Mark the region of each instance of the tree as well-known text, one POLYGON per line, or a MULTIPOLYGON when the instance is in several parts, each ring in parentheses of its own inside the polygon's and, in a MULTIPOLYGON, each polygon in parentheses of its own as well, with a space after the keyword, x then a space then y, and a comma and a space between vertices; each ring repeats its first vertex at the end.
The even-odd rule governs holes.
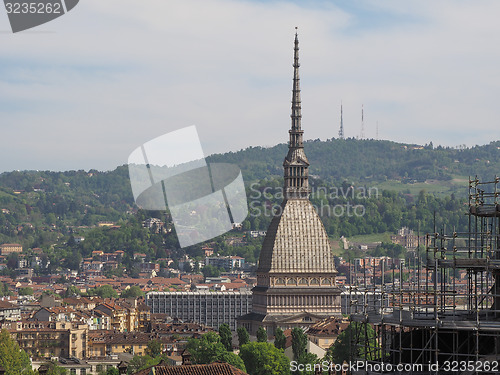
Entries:
POLYGON ((294 358, 296 361, 300 357, 306 352, 307 340, 307 335, 303 333, 303 329, 297 327, 292 330, 292 347, 294 358))
POLYGON ((145 348, 145 353, 153 358, 158 356, 162 354, 163 346, 161 342, 157 340, 153 340, 149 342, 148 342, 146 350, 145 348))
POLYGON ((221 361, 229 364, 246 372, 246 368, 244 363, 242 359, 237 355, 232 352, 227 352, 226 350, 226 352, 222 354, 223 355, 216 360, 221 361))
POLYGON ((113 367, 108 368, 106 371, 106 375, 119 375, 119 372, 118 368, 113 366, 113 367))
POLYGON ((31 363, 28 355, 25 351, 20 349, 19 346, 15 340, 11 338, 9 333, 7 330, 3 329, 0 334, 0 364, 4 369, 6 375, 19 375, 22 373, 32 373, 31 363))
POLYGON ((242 346, 239 354, 245 364, 246 370, 249 375, 290 375, 290 363, 288 359, 284 354, 282 350, 278 349, 272 344, 265 342, 251 342, 242 346))
POLYGON ((12 269, 18 268, 19 262, 19 258, 17 253, 10 253, 7 257, 7 268, 12 269))
POLYGON ((285 350, 286 342, 286 337, 284 334, 282 329, 278 327, 275 332, 275 339, 274 344, 276 348, 280 349, 285 350))
POLYGON ((371 325, 366 323, 351 322, 349 326, 342 332, 338 336, 335 342, 328 350, 327 354, 331 359, 333 363, 341 363, 360 358, 369 360, 373 359, 371 353, 376 353, 376 349, 378 345, 376 340, 375 333, 371 325), (367 346, 363 345, 359 345, 355 342, 356 338, 361 343, 367 342, 367 346), (364 352, 366 347, 369 352, 364 352))
POLYGON ((205 278, 206 277, 216 277, 220 276, 220 272, 218 268, 211 265, 207 265, 203 267, 202 272, 205 278))
POLYGON ((267 332, 263 326, 262 327, 261 325, 257 331, 257 335, 256 333, 257 338, 257 342, 267 342, 267 332))
POLYGON ((218 334, 214 332, 208 332, 199 339, 192 339, 188 340, 187 349, 191 353, 193 362, 200 364, 209 363, 213 362, 216 358, 220 357, 226 350, 220 341, 220 338, 218 334))
POLYGON ((67 374, 67 370, 64 368, 58 365, 57 362, 53 361, 49 361, 51 362, 47 362, 43 364, 48 368, 47 375, 65 375, 67 374))
POLYGON ((70 285, 63 294, 63 297, 66 298, 79 296, 81 293, 79 289, 75 286, 74 285, 70 285))
POLYGON ((249 342, 250 340, 249 334, 245 327, 238 327, 237 332, 238 336, 239 346, 241 347, 249 342))
POLYGON ((186 347, 189 352, 191 353, 194 363, 201 364, 205 364, 220 361, 226 362, 246 372, 245 367, 242 359, 233 353, 227 351, 224 345, 220 342, 220 338, 218 334, 214 332, 208 332, 199 339, 190 339, 186 347))
POLYGON ((232 351, 232 334, 229 325, 224 323, 225 324, 220 325, 219 328, 219 334, 222 345, 223 344, 227 351, 232 351))
POLYGON ((299 365, 303 365, 299 367, 305 369, 301 371, 297 369, 296 371, 291 371, 295 375, 314 375, 316 374, 314 366, 318 363, 318 358, 315 354, 304 352, 296 361, 298 366, 299 365))
MULTIPOLYGON (((161 355, 154 358, 146 354, 142 355, 135 355, 130 361, 128 365, 127 372, 129 374, 133 374, 141 370, 154 366, 158 365, 161 361, 166 359, 166 355, 161 355)), ((108 375, 105 370, 104 373, 98 375, 108 375)))
POLYGON ((134 285, 127 289, 122 292, 120 296, 122 298, 136 298, 142 296, 144 296, 145 293, 143 292, 139 286, 134 285))
POLYGON ((0 285, 0 297, 5 296, 10 296, 13 294, 9 290, 8 284, 4 282, 1 282, 0 285))
POLYGON ((31 295, 29 296, 33 295, 34 292, 32 288, 30 287, 20 287, 18 293, 20 296, 31 295))
POLYGON ((116 298, 118 297, 118 293, 114 290, 112 286, 108 285, 102 285, 102 286, 88 290, 88 295, 91 296, 98 296, 102 298, 116 298))
POLYGON ((136 373, 142 369, 147 367, 153 362, 153 358, 149 357, 151 356, 145 355, 140 356, 138 355, 134 355, 134 356, 130 361, 127 370, 128 374, 136 373))

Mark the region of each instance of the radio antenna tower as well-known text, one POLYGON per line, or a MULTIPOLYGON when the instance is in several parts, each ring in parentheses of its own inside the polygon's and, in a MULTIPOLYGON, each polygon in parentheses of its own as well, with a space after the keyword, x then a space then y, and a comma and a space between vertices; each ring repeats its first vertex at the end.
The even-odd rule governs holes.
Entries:
POLYGON ((361 130, 360 139, 364 139, 365 137, 364 120, 364 112, 363 105, 362 103, 361 120, 361 130))
POLYGON ((339 135, 339 139, 345 139, 344 135, 343 120, 343 116, 342 101, 341 103, 341 114, 340 123, 340 127, 338 135, 339 135))
POLYGON ((379 133, 378 120, 376 123, 376 140, 380 139, 379 138, 379 133))

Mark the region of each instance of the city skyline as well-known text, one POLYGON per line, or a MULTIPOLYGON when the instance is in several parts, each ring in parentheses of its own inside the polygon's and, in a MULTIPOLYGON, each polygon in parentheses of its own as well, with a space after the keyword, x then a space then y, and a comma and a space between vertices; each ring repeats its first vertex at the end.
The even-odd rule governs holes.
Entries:
POLYGON ((107 170, 125 164, 131 151, 143 142, 182 127, 197 125, 205 155, 234 151, 251 146, 270 146, 287 141, 282 132, 290 126, 291 78, 292 68, 287 47, 292 40, 297 25, 301 41, 303 121, 308 130, 307 139, 338 137, 342 101, 345 137, 358 137, 361 132, 361 109, 363 105, 366 138, 377 138, 409 143, 451 146, 484 144, 500 139, 500 131, 495 121, 500 115, 494 99, 500 92, 500 81, 495 73, 500 57, 495 50, 500 29, 494 17, 500 9, 500 4, 485 0, 479 8, 476 3, 466 2, 329 1, 325 2, 196 0, 164 2, 156 0, 145 3, 126 0, 101 2, 90 0, 80 4, 68 15, 34 29, 14 35, 10 32, 6 12, 0 12, 0 35, 3 53, 0 63, 0 103, 2 142, 0 172, 20 169, 51 170, 92 169, 107 170))

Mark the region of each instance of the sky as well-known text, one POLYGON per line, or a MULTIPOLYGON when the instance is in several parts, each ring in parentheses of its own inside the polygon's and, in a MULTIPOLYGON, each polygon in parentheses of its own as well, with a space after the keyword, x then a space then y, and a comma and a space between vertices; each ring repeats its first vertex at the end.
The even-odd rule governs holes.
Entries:
POLYGON ((500 139, 500 47, 500 2, 495 0, 406 0, 271 1, 259 0, 82 0, 72 11, 54 21, 13 35, 4 7, 0 8, 0 172, 15 170, 109 170, 126 163, 132 151, 146 142, 180 128, 196 125, 205 155, 234 151, 251 146, 271 146, 288 141, 293 67, 293 41, 296 26, 299 34, 304 139, 329 139, 338 135, 342 102, 346 137, 359 137, 361 132, 361 107, 364 107, 365 138, 378 138, 400 142, 449 146, 485 144, 500 139))

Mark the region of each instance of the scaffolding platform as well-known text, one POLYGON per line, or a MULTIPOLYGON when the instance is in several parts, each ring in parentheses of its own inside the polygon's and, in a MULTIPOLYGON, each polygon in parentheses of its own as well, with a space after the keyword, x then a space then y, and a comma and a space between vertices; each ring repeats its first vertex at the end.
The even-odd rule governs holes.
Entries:
MULTIPOLYGON (((387 284, 375 285, 374 281, 367 284, 367 276, 356 280, 356 284, 352 287, 358 300, 363 301, 359 293, 378 293, 381 297, 371 300, 366 298, 362 310, 350 316, 357 330, 351 339, 352 360, 364 360, 374 364, 426 364, 452 362, 479 363, 486 360, 500 362, 500 178, 495 176, 493 180, 481 181, 477 178, 469 179, 468 225, 468 231, 447 233, 444 228, 439 232, 434 227, 434 232, 426 235, 425 254, 417 253, 407 268, 408 275, 403 278, 403 269, 401 263, 399 270, 393 270, 393 275, 398 272, 400 281, 387 284), (367 325, 372 326, 375 333, 374 339, 366 334, 367 325)), ((480 375, 498 373, 483 369, 469 371, 456 371, 431 370, 413 371, 412 374, 461 374, 480 375)), ((362 372, 358 374, 387 374, 392 372, 362 372)), ((365 274, 373 275, 380 270, 364 270, 365 274)), ((379 274, 384 275, 383 264, 379 274)))

